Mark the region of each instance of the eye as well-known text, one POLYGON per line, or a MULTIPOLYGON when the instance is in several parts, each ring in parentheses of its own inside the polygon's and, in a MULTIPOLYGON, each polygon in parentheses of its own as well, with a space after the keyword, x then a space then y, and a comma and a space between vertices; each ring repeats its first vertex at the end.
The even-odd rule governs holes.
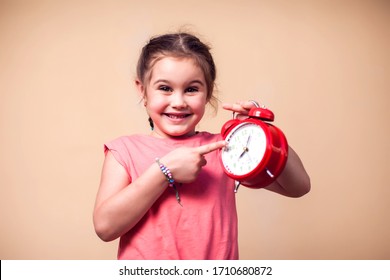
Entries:
POLYGON ((200 90, 196 87, 190 87, 186 89, 186 92, 190 93, 194 93, 199 91, 200 90))
POLYGON ((173 89, 168 86, 162 85, 163 86, 159 86, 158 89, 162 91, 169 92, 173 91, 171 90, 173 89))

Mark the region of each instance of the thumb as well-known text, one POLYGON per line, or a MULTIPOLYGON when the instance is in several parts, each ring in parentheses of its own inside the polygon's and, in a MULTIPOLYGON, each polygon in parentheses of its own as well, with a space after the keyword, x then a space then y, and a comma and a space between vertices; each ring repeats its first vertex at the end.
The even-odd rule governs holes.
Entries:
POLYGON ((223 141, 220 141, 203 145, 195 148, 195 151, 199 153, 200 155, 204 155, 214 151, 223 147, 227 145, 226 141, 222 140, 223 141))

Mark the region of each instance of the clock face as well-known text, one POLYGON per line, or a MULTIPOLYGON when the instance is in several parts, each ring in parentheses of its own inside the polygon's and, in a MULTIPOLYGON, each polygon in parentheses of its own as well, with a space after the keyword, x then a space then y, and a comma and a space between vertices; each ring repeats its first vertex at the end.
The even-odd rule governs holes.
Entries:
POLYGON ((248 174, 256 168, 262 160, 266 150, 267 141, 265 133, 262 127, 253 123, 242 123, 236 127, 227 135, 225 139, 228 143, 227 146, 222 149, 222 161, 225 168, 228 172, 234 175, 241 176, 248 174))

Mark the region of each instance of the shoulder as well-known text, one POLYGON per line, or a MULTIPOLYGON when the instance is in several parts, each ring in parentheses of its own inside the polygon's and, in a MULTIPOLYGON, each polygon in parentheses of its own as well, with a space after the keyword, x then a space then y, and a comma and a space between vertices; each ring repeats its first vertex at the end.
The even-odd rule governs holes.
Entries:
POLYGON ((144 142, 142 139, 142 135, 132 135, 130 136, 121 136, 108 141, 104 143, 104 152, 107 153, 107 151, 115 151, 120 154, 128 154, 131 149, 140 142, 144 142))
POLYGON ((148 137, 145 135, 141 135, 135 134, 137 135, 126 135, 115 138, 106 142, 105 145, 106 147, 125 146, 131 145, 133 143, 142 142, 146 142, 148 141, 148 137))
POLYGON ((169 142, 165 141, 165 139, 161 139, 153 137, 149 135, 135 134, 136 135, 125 136, 121 136, 110 141, 104 144, 105 152, 109 151, 115 151, 121 155, 126 158, 137 160, 141 158, 145 159, 146 155, 152 155, 155 157, 160 157, 164 154, 170 151, 174 146, 169 142))

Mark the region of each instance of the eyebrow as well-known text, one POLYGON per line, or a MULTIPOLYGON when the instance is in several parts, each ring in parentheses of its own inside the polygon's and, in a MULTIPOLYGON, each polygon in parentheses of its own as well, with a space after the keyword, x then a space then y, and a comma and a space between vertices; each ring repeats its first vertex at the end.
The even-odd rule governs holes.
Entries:
MULTIPOLYGON (((165 83, 169 84, 170 82, 169 80, 163 79, 159 79, 157 80, 152 84, 155 85, 159 83, 165 83)), ((203 86, 205 86, 205 84, 200 80, 196 80, 198 79, 194 80, 193 80, 187 84, 195 84, 193 83, 199 84, 203 86)))

